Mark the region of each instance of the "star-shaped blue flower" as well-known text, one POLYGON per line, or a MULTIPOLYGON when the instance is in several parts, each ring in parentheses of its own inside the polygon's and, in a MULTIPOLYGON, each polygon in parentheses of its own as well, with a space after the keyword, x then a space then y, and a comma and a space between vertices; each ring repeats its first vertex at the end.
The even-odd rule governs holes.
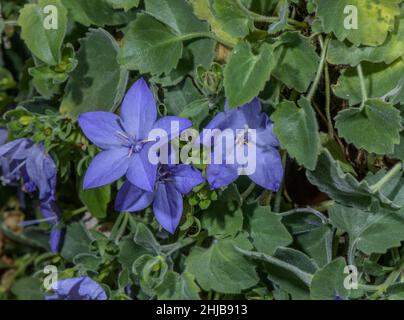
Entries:
MULTIPOLYGON (((279 143, 272 130, 272 124, 267 115, 261 111, 261 103, 256 97, 253 101, 241 107, 228 111, 218 113, 206 127, 206 129, 218 129, 222 131, 229 130, 233 130, 234 141, 231 149, 236 153, 239 152, 250 155, 255 151, 256 167, 254 172, 248 174, 249 178, 258 185, 270 190, 277 191, 281 183, 283 176, 283 170, 281 158, 277 149, 279 143), (249 136, 248 133, 238 136, 238 130, 249 129, 255 130, 256 134, 254 138, 249 136)), ((213 163, 208 165, 206 173, 208 182, 213 189, 224 187, 235 181, 239 175, 239 169, 246 166, 235 161, 229 164, 226 160, 226 156, 230 146, 224 146, 222 164, 213 163)), ((202 135, 201 142, 206 144, 211 137, 202 135)), ((214 159, 214 154, 219 148, 218 144, 213 145, 212 159, 214 159)))
POLYGON ((89 189, 99 187, 113 182, 126 175, 127 179, 135 186, 146 191, 153 192, 157 173, 157 164, 152 164, 148 157, 149 150, 154 145, 155 141, 149 141, 149 133, 154 129, 165 130, 168 140, 173 139, 186 129, 192 127, 192 122, 181 117, 167 116, 157 120, 157 111, 156 102, 152 93, 144 80, 140 78, 130 89, 124 99, 121 110, 121 118, 110 112, 90 112, 82 114, 78 119, 80 127, 89 140, 99 147, 104 150, 93 159, 86 173, 84 180, 84 188, 89 189), (171 133, 171 124, 175 120, 179 125, 179 132, 171 133))
POLYGON ((201 172, 189 165, 179 164, 181 165, 166 165, 160 164, 158 167, 158 172, 154 190, 151 192, 145 191, 132 184, 128 181, 124 183, 119 192, 117 197, 115 206, 118 211, 124 211, 133 212, 143 210, 153 203, 153 209, 156 219, 164 229, 173 234, 179 224, 183 211, 183 200, 182 195, 187 194, 195 187, 204 182, 204 178, 201 172))

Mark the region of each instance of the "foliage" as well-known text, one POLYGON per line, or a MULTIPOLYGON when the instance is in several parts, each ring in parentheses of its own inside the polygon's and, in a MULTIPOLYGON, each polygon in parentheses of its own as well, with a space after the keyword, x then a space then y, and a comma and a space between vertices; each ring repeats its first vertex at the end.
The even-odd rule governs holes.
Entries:
MULTIPOLYGON (((0 152, 0 299, 42 299, 51 293, 44 288, 44 266, 55 265, 64 284, 76 281, 92 283, 100 297, 118 300, 141 299, 403 299, 404 239, 404 108, 404 0, 398 0, 91 0, 15 0, 0 3, 0 145, 23 138, 43 147, 54 162, 58 172, 55 200, 60 211, 51 225, 43 221, 43 203, 24 180, 23 173, 11 183, 6 178, 5 161, 22 160, 14 153, 11 160, 0 152), (269 121, 256 127, 266 133, 258 140, 261 149, 269 150, 283 167, 282 173, 274 166, 263 166, 264 177, 284 177, 269 190, 243 176, 213 190, 209 176, 213 169, 203 165, 194 165, 208 179, 190 192, 175 192, 178 225, 164 230, 157 221, 158 199, 136 212, 119 212, 113 204, 128 182, 120 177, 115 182, 89 190, 84 189, 85 172, 101 149, 91 142, 78 118, 85 112, 125 114, 124 94, 142 78, 147 85, 154 109, 142 109, 145 120, 156 109, 156 119, 171 116, 186 118, 200 131, 230 113, 239 115, 260 102, 263 107, 255 115, 269 121), (354 265, 359 273, 359 290, 345 288, 346 265, 354 265), (49 246, 49 233, 60 232, 61 240, 57 253, 52 253, 49 246), (358 28, 346 28, 346 21, 354 22, 353 6, 358 14, 358 28)), ((108 144, 108 132, 101 130, 99 144, 108 144)), ((105 167, 104 178, 113 177, 114 172, 105 167)), ((53 297, 67 296, 62 287, 53 297)), ((137 124, 147 128, 148 123, 138 117, 137 124)), ((175 197, 164 184, 166 198, 175 197)))

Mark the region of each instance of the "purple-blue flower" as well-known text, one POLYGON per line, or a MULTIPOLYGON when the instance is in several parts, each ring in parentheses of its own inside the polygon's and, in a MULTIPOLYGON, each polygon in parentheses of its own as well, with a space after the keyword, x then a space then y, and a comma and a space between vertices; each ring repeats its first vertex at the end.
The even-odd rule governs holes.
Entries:
MULTIPOLYGON (((206 129, 218 129, 222 131, 231 129, 233 131, 234 139, 231 146, 233 150, 240 150, 245 154, 250 154, 255 151, 256 166, 254 172, 248 174, 249 178, 258 185, 269 190, 277 191, 281 183, 283 176, 283 171, 281 158, 277 148, 279 143, 272 130, 272 124, 267 115, 261 111, 261 104, 257 98, 251 102, 239 108, 223 112, 217 114, 207 126, 206 129), (237 131, 242 129, 255 130, 254 139, 247 134, 241 136, 237 136, 237 131)), ((213 163, 207 166, 207 179, 211 187, 215 189, 226 186, 233 182, 238 178, 239 174, 238 170, 246 166, 241 165, 235 160, 233 164, 226 162, 225 158, 229 145, 224 147, 222 164, 213 163)), ((202 142, 205 144, 210 137, 202 136, 202 142)), ((218 146, 213 144, 213 155, 217 150, 218 146)))
POLYGON ((96 282, 88 277, 79 277, 77 278, 71 278, 58 281, 55 285, 54 291, 55 295, 45 295, 45 300, 108 300, 107 296, 104 289, 96 282))
POLYGON ((195 187, 204 182, 204 178, 201 172, 189 165, 179 164, 181 165, 167 165, 161 164, 158 166, 157 177, 153 192, 145 191, 127 181, 123 185, 119 191, 115 206, 118 211, 124 211, 133 212, 143 210, 153 203, 153 209, 156 219, 164 229, 173 234, 179 224, 183 211, 183 200, 182 195, 189 193, 195 187))
POLYGON ((169 116, 157 119, 157 113, 156 102, 152 93, 144 80, 140 78, 130 89, 124 99, 121 110, 121 118, 110 112, 90 112, 80 115, 78 120, 81 128, 88 139, 103 150, 92 161, 86 173, 84 180, 84 188, 89 189, 99 187, 113 182, 126 175, 127 179, 134 185, 143 190, 153 192, 157 171, 157 164, 152 164, 148 158, 149 151, 155 142, 148 140, 150 132, 154 129, 160 129, 166 131, 168 140, 173 139, 186 129, 192 126, 192 121, 179 117, 169 116), (176 120, 179 125, 179 132, 171 133, 171 124, 176 120))
POLYGON ((30 194, 38 191, 40 203, 40 209, 41 213, 44 217, 44 219, 23 222, 21 226, 26 226, 42 222, 47 222, 53 226, 50 238, 50 245, 52 252, 56 253, 60 242, 62 231, 57 228, 60 218, 60 214, 55 201, 57 170, 56 166, 52 158, 46 152, 43 146, 35 143, 29 139, 19 139, 0 146, 0 181, 3 185, 14 186, 21 186, 20 190, 30 194))

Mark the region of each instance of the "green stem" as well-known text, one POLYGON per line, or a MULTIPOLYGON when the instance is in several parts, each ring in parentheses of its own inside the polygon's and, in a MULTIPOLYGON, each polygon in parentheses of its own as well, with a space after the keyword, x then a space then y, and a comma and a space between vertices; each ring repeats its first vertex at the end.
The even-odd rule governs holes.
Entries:
POLYGON ((362 97, 362 101, 361 108, 363 108, 365 104, 368 99, 367 93, 366 86, 364 78, 363 71, 361 64, 360 63, 357 67, 357 70, 360 81, 362 97))
POLYGON ((241 253, 249 257, 259 259, 263 259, 274 265, 289 271, 293 273, 295 275, 307 285, 310 286, 311 282, 313 278, 313 275, 306 272, 293 265, 272 256, 267 255, 259 252, 249 251, 240 248, 236 246, 235 245, 235 249, 241 253))
POLYGON ((357 243, 359 239, 360 238, 356 238, 354 241, 350 241, 347 256, 348 264, 351 265, 355 266, 355 255, 357 243))
POLYGON ((119 215, 117 220, 112 229, 110 237, 111 241, 115 242, 117 244, 124 233, 128 224, 129 220, 129 213, 126 212, 119 215))
POLYGON ((400 162, 399 162, 382 178, 376 183, 370 187, 373 192, 377 192, 380 191, 383 186, 393 178, 396 174, 402 170, 403 166, 404 165, 400 162))
POLYGON ((72 211, 72 214, 73 216, 76 215, 83 213, 88 210, 87 207, 84 207, 80 208, 76 210, 72 211))
POLYGON ((209 38, 221 43, 229 47, 233 47, 233 44, 226 42, 221 39, 218 38, 214 33, 210 32, 192 32, 194 33, 189 33, 178 37, 177 39, 180 41, 186 41, 198 38, 209 38))
POLYGON ((7 20, 9 21, 4 21, 4 24, 7 26, 16 26, 20 25, 18 23, 18 21, 14 20, 7 20))
POLYGON ((330 79, 328 63, 326 61, 325 66, 324 72, 325 80, 325 84, 326 104, 326 116, 328 123, 328 131, 330 136, 334 138, 334 131, 332 119, 331 110, 331 94, 330 79))
MULTIPOLYGON (((316 91, 318 86, 321 79, 321 76, 323 72, 325 63, 326 61, 326 56, 328 49, 328 45, 330 40, 330 36, 327 36, 322 49, 321 59, 320 62, 315 79, 311 88, 307 96, 307 100, 311 101, 316 91)), ((319 35, 319 40, 321 44, 323 42, 322 37, 323 36, 319 35)))
MULTIPOLYGON (((280 212, 280 208, 281 204, 283 190, 285 182, 285 178, 283 177, 281 184, 275 198, 273 212, 278 213, 280 212)), ((287 153, 285 152, 282 157, 282 166, 285 172, 285 170, 287 157, 287 153)))
MULTIPOLYGON (((241 1, 242 0, 236 0, 237 5, 239 6, 241 10, 253 20, 257 22, 267 22, 272 23, 277 22, 279 21, 279 17, 271 17, 259 14, 256 13, 251 11, 247 8, 244 5, 241 1)), ((288 24, 301 28, 306 28, 308 27, 307 23, 298 21, 290 18, 288 20, 288 24)))
POLYGON ((394 271, 390 273, 390 274, 385 281, 380 285, 375 287, 373 291, 377 291, 369 298, 374 299, 375 299, 384 293, 388 288, 391 285, 395 282, 404 270, 404 256, 399 262, 397 266, 394 271))
POLYGON ((244 202, 253 191, 256 186, 256 185, 253 181, 246 190, 246 192, 245 190, 241 196, 243 201, 244 202))
POLYGON ((280 215, 284 217, 287 216, 297 213, 311 213, 318 217, 322 222, 324 224, 328 223, 328 218, 318 211, 309 207, 305 208, 300 208, 291 210, 286 212, 280 213, 280 215))

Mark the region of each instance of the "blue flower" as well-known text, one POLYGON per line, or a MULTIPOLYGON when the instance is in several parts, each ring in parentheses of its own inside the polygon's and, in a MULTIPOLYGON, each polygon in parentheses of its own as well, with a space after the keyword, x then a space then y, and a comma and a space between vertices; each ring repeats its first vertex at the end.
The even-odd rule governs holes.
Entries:
POLYGON ((39 196, 41 214, 46 218, 38 220, 26 221, 21 226, 26 226, 43 222, 47 222, 53 226, 50 238, 50 246, 53 253, 56 253, 61 239, 62 231, 58 229, 57 225, 60 220, 60 213, 55 201, 57 170, 56 166, 52 158, 45 151, 43 146, 35 143, 29 139, 19 139, 0 146, 0 182, 5 185, 12 186, 20 186, 23 191, 27 193, 33 193, 37 191, 39 196))
MULTIPOLYGON (((277 191, 281 183, 283 176, 283 171, 281 158, 277 149, 279 143, 272 130, 272 124, 267 115, 261 111, 261 104, 257 98, 251 102, 239 108, 223 112, 217 114, 207 126, 206 129, 231 130, 235 138, 230 147, 236 152, 240 151, 245 154, 250 154, 255 151, 256 165, 254 172, 248 174, 249 178, 258 185, 270 190, 277 191), (247 135, 237 136, 237 130, 254 129, 256 133, 255 138, 252 138, 247 135)), ((235 160, 233 164, 223 159, 221 164, 214 163, 207 166, 207 178, 211 188, 216 189, 228 185, 236 180, 239 175, 239 169, 246 166, 238 164, 235 160)), ((202 141, 205 145, 207 142, 206 138, 211 139, 202 135, 202 141)), ((222 156, 225 157, 228 146, 226 146, 222 156)), ((219 146, 213 145, 213 150, 219 146)))
POLYGON ((115 206, 118 211, 126 211, 131 212, 143 210, 153 203, 153 208, 156 219, 164 229, 173 234, 179 224, 183 211, 183 200, 182 195, 189 193, 195 187, 204 182, 204 178, 201 172, 189 165, 179 164, 181 165, 165 165, 159 164, 156 182, 152 192, 145 191, 132 184, 128 181, 124 183, 119 192, 117 197, 115 206))
POLYGON ((153 129, 161 129, 170 134, 171 128, 171 123, 176 120, 179 124, 179 132, 166 135, 168 139, 172 139, 186 129, 192 126, 192 122, 184 118, 169 116, 157 119, 157 113, 156 102, 152 93, 144 80, 140 78, 130 89, 124 99, 121 110, 121 117, 109 112, 90 112, 82 114, 78 119, 80 127, 89 140, 99 147, 104 150, 93 159, 86 173, 84 180, 84 189, 96 188, 113 182, 126 175, 127 179, 134 185, 143 190, 153 192, 157 171, 157 165, 150 162, 148 158, 149 149, 156 143, 148 140, 149 134, 153 129))
POLYGON ((71 278, 58 281, 55 285, 55 287, 53 290, 55 294, 50 296, 45 294, 45 300, 108 300, 107 296, 103 288, 95 281, 88 277, 79 277, 77 278, 71 278))

